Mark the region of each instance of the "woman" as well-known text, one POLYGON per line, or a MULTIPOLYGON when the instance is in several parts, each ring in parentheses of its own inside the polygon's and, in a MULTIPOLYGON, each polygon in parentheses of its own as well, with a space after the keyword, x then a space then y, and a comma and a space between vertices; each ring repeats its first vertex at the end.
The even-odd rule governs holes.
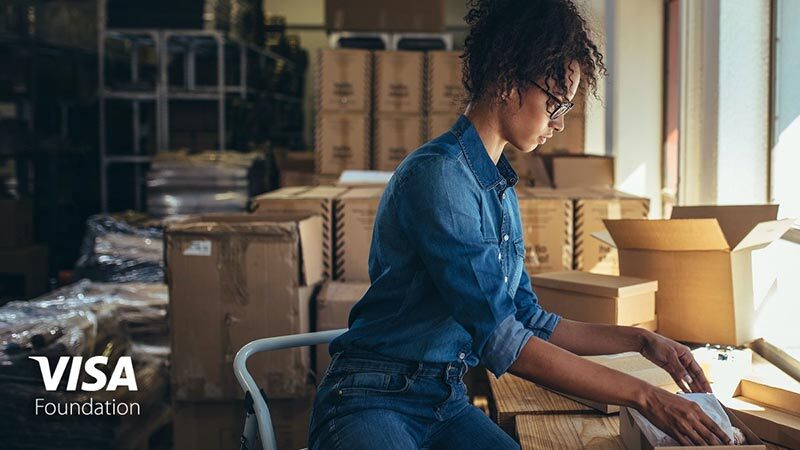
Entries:
POLYGON ((595 89, 596 77, 605 73, 602 56, 587 34, 586 25, 570 0, 488 0, 473 2, 466 19, 471 28, 465 44, 463 81, 470 99, 466 110, 449 132, 427 143, 404 160, 386 187, 377 212, 369 260, 371 287, 351 312, 348 331, 331 343, 332 361, 319 386, 311 422, 310 447, 352 449, 394 448, 411 449, 519 448, 515 442, 468 401, 462 375, 480 362, 498 377, 508 372, 565 393, 597 401, 633 407, 682 444, 717 444, 728 437, 694 403, 634 378, 575 356, 637 351, 669 372, 684 391, 710 391, 708 383, 686 346, 639 328, 582 323, 565 319, 541 309, 523 263, 524 249, 515 185, 519 179, 502 153, 506 142, 527 153, 564 128, 565 115, 579 86, 595 89))

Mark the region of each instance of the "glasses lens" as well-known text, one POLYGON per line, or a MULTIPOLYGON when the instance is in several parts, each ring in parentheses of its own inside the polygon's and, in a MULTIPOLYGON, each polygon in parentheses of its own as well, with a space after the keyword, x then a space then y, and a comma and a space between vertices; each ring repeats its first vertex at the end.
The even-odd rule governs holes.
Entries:
POLYGON ((566 103, 559 104, 555 111, 551 114, 551 120, 555 120, 566 114, 574 105, 568 102, 566 103))

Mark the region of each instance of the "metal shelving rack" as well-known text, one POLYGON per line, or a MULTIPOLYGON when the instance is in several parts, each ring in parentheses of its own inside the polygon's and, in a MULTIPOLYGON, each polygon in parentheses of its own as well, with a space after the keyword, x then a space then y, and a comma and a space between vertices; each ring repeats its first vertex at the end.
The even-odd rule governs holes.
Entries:
POLYGON ((223 31, 214 30, 164 29, 124 29, 106 28, 106 0, 98 0, 98 64, 99 142, 101 207, 103 212, 109 211, 108 177, 109 166, 113 164, 134 164, 135 210, 142 211, 143 166, 151 162, 154 155, 143 154, 141 147, 141 103, 153 102, 155 106, 155 131, 156 153, 169 150, 169 101, 174 100, 203 101, 216 101, 218 106, 218 150, 226 150, 226 102, 232 95, 244 99, 254 95, 261 100, 291 103, 302 103, 300 98, 254 88, 248 85, 248 61, 252 58, 270 59, 282 63, 287 70, 295 70, 293 62, 267 49, 228 38, 223 31), (140 65, 138 48, 145 45, 154 47, 157 55, 157 76, 155 86, 150 90, 120 90, 107 87, 106 72, 106 47, 108 39, 119 39, 129 42, 133 50, 131 54, 131 83, 139 82, 140 65), (107 100, 123 100, 131 102, 133 119, 132 128, 133 142, 131 155, 108 154, 107 100), (198 43, 212 39, 216 48, 216 85, 198 86, 196 82, 196 52, 198 43), (178 89, 169 85, 169 66, 171 52, 179 52, 184 54, 184 88, 178 89), (239 76, 238 85, 229 85, 226 81, 226 50, 232 47, 238 51, 239 76))

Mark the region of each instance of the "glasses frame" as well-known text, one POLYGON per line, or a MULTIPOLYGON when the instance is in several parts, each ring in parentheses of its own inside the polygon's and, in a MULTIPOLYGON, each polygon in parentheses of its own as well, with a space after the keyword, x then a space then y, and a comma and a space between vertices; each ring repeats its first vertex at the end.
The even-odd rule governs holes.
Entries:
POLYGON ((533 81, 533 85, 534 85, 545 93, 549 98, 555 102, 556 107, 553 111, 549 113, 550 120, 556 120, 561 117, 568 113, 575 105, 572 101, 563 101, 537 83, 533 81))

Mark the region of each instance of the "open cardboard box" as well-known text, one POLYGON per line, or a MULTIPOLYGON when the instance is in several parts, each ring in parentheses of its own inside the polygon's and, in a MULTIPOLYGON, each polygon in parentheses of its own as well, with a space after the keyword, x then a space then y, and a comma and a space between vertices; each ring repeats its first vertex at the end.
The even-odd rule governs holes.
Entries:
MULTIPOLYGON (((641 430, 636 424, 628 408, 623 407, 620 412, 620 434, 625 447, 629 450, 680 450, 688 448, 694 448, 698 446, 655 446, 649 442, 641 430)), ((733 426, 739 428, 747 439, 747 444, 743 445, 726 445, 702 447, 705 448, 710 448, 736 450, 766 450, 766 446, 763 441, 728 409, 723 404, 723 407, 733 426)))
POLYGON ((621 275, 659 280, 659 289, 656 295, 656 309, 659 319, 659 333, 676 340, 689 342, 734 345, 741 345, 754 339, 753 324, 757 306, 761 299, 755 297, 752 251, 765 247, 782 236, 792 226, 792 220, 774 220, 777 214, 777 205, 739 206, 675 207, 672 220, 604 220, 608 232, 592 233, 596 238, 619 249, 621 275))
POLYGON ((735 415, 761 438, 769 442, 793 449, 800 448, 800 384, 792 381, 785 383, 769 383, 753 379, 742 379, 731 399, 726 399, 722 401, 734 411, 735 415))

